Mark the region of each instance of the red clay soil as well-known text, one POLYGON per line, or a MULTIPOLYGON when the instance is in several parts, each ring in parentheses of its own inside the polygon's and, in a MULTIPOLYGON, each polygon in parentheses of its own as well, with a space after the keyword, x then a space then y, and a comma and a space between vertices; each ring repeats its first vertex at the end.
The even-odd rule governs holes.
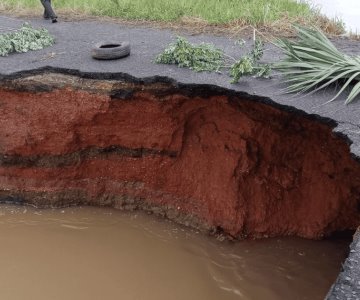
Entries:
POLYGON ((283 111, 266 104, 244 99, 235 99, 229 96, 193 97, 172 93, 158 97, 147 91, 134 93, 129 100, 115 100, 106 95, 71 89, 61 89, 40 93, 18 92, 2 89, 0 93, 0 200, 15 199, 38 205, 67 205, 76 204, 107 205, 125 209, 153 207, 162 214, 186 224, 223 232, 237 238, 295 235, 310 238, 320 238, 335 231, 356 228, 360 223, 359 203, 360 191, 360 166, 351 157, 347 143, 333 133, 330 126, 297 113, 283 111))

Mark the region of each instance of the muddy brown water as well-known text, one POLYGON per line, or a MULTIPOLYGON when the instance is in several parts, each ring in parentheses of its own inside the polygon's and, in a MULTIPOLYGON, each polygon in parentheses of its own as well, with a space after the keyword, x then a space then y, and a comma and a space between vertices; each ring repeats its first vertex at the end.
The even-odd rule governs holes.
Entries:
POLYGON ((343 239, 320 241, 313 241, 296 238, 268 239, 254 241, 222 242, 170 222, 140 213, 126 213, 110 209, 85 207, 75 208, 38 210, 32 207, 0 205, 0 242, 1 246, 0 265, 0 298, 9 300, 22 299, 75 299, 145 299, 149 300, 174 299, 225 299, 323 299, 338 273, 347 253, 349 240, 343 239))

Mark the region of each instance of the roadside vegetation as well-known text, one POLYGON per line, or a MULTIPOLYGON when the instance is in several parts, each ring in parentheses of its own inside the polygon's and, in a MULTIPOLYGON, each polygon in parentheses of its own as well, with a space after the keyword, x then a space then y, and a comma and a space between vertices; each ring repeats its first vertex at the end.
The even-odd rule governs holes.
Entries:
MULTIPOLYGON (((315 25, 329 33, 339 33, 343 30, 341 22, 330 20, 320 15, 318 10, 306 3, 300 3, 294 0, 258 0, 254 1, 242 0, 179 0, 175 1, 167 0, 57 0, 52 4, 62 17, 81 15, 106 16, 124 20, 156 22, 170 24, 174 27, 178 24, 195 30, 209 26, 214 30, 221 30, 237 32, 249 26, 260 28, 281 34, 287 33, 291 28, 290 24, 294 23, 306 25, 315 25)), ((0 4, 0 11, 21 14, 27 13, 40 15, 42 8, 39 0, 2 0, 0 4)))
MULTIPOLYGON (((263 42, 257 39, 254 42, 253 49, 244 55, 238 58, 234 58, 227 55, 222 50, 217 48, 212 44, 203 43, 196 45, 192 44, 184 38, 178 37, 176 42, 172 43, 161 53, 156 57, 155 62, 165 64, 174 64, 184 68, 188 68, 197 72, 208 71, 222 72, 223 70, 227 71, 232 79, 231 83, 235 83, 239 81, 241 77, 246 76, 264 77, 268 78, 270 75, 271 68, 269 64, 261 64, 259 61, 263 55, 263 42)), ((237 44, 241 47, 245 43, 239 42, 237 44)))

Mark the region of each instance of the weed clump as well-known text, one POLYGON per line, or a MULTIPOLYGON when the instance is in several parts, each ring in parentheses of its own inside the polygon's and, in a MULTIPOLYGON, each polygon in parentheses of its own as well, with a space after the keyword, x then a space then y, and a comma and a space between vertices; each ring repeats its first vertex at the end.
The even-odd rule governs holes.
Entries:
POLYGON ((197 72, 206 71, 219 71, 222 67, 224 63, 224 55, 223 51, 217 48, 211 44, 202 43, 198 45, 194 45, 182 37, 177 37, 176 43, 171 43, 164 51, 156 57, 156 63, 169 64, 175 64, 179 66, 179 67, 188 68, 197 72))
POLYGON ((181 67, 188 68, 197 72, 208 71, 221 72, 222 69, 228 70, 229 74, 232 78, 231 83, 235 83, 239 81, 242 76, 251 76, 268 78, 270 75, 271 65, 259 63, 263 55, 263 43, 259 40, 255 40, 253 48, 251 51, 238 59, 225 55, 224 51, 217 48, 212 44, 208 44, 202 43, 197 45, 193 45, 183 37, 177 37, 176 42, 172 43, 161 53, 156 57, 155 62, 165 64, 175 64, 181 67))
POLYGON ((239 81, 241 77, 246 76, 253 76, 257 77, 270 78, 271 68, 270 64, 263 64, 259 62, 263 55, 263 41, 256 39, 254 43, 253 49, 248 53, 239 59, 234 62, 230 67, 229 71, 230 75, 233 79, 232 79, 231 83, 235 83, 239 81))
POLYGON ((16 52, 27 52, 30 50, 39 50, 54 44, 54 39, 45 28, 39 29, 34 29, 29 23, 24 23, 20 29, 13 32, 2 34, 0 36, 0 56, 6 56, 11 53, 16 52))

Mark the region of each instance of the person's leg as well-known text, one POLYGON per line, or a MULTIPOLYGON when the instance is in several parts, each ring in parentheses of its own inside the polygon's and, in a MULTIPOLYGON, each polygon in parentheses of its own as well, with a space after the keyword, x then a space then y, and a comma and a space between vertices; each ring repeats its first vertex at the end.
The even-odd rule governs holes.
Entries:
POLYGON ((44 11, 43 15, 44 19, 50 19, 50 17, 44 5, 44 11))
POLYGON ((41 2, 44 7, 44 18, 50 18, 54 21, 56 22, 57 17, 55 13, 52 8, 51 4, 51 0, 41 0, 41 2))
POLYGON ((44 19, 50 19, 50 16, 48 14, 46 9, 44 9, 44 11, 43 15, 44 19))

